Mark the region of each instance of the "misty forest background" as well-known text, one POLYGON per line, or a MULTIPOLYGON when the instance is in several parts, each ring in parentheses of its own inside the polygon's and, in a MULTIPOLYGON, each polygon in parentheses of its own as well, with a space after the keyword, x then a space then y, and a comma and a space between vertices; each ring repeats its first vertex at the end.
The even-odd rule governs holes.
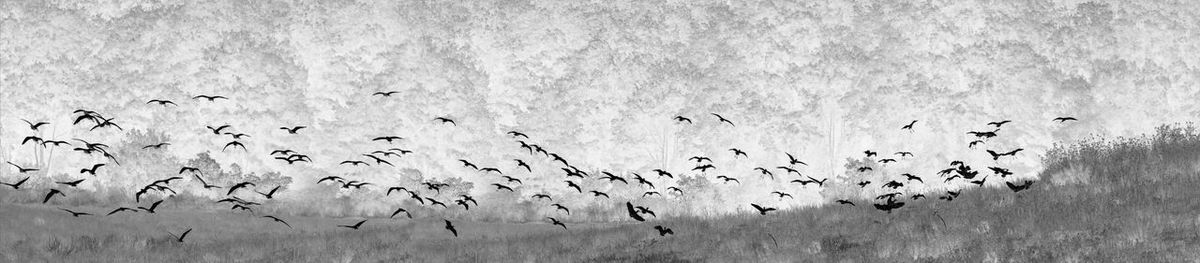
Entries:
MULTIPOLYGON (((411 200, 384 196, 381 187, 355 191, 315 183, 317 178, 334 175, 385 185, 413 186, 425 180, 453 183, 450 194, 469 193, 489 204, 470 210, 450 209, 436 213, 452 218, 511 221, 539 220, 554 208, 530 201, 532 193, 549 192, 577 210, 566 221, 620 220, 616 205, 644 191, 633 186, 608 189, 614 198, 606 202, 566 191, 561 172, 546 159, 530 157, 504 132, 518 130, 587 171, 637 172, 650 178, 657 167, 678 174, 691 169, 690 155, 710 155, 719 169, 706 176, 690 172, 676 180, 652 178, 660 188, 679 184, 689 193, 644 201, 667 215, 715 215, 748 210, 748 201, 784 207, 822 204, 840 198, 875 196, 874 190, 862 192, 851 183, 908 173, 931 177, 953 159, 980 167, 995 164, 983 151, 967 149, 971 130, 990 130, 986 122, 1012 119, 983 149, 1027 149, 1016 158, 1000 161, 1020 178, 1035 178, 1046 166, 1041 158, 1059 144, 1099 136, 1127 136, 1150 133, 1160 124, 1195 120, 1200 106, 1198 82, 1200 6, 1182 1, 832 1, 823 4, 774 1, 227 1, 200 2, 166 1, 0 1, 0 159, 44 168, 28 184, 43 189, 64 178, 89 179, 55 203, 107 206, 131 203, 134 191, 152 181, 175 175, 181 165, 200 167, 212 184, 226 185, 247 180, 265 185, 287 184, 284 191, 262 208, 271 213, 334 216, 379 215, 411 200), (39 135, 47 139, 79 138, 111 144, 122 165, 109 165, 95 178, 74 172, 102 160, 62 149, 19 144, 32 133, 21 119, 51 121, 39 135), (785 164, 787 151, 810 164, 800 171, 815 178, 832 178, 824 188, 787 183, 794 175, 763 178, 751 169, 785 164), (391 167, 352 167, 336 165, 361 153, 392 147, 414 150, 391 167), (916 157, 864 174, 851 172, 867 149, 885 154, 910 150, 916 157), (488 185, 499 178, 461 167, 457 158, 500 169, 525 181, 514 193, 498 192, 488 185), (83 108, 114 117, 126 131, 70 126, 71 111, 83 108), (224 124, 253 137, 243 140, 249 151, 220 151, 229 138, 210 134, 203 126, 224 124), (312 156, 315 163, 290 165, 266 155, 273 149, 293 149, 312 156), (209 103, 189 99, 196 94, 225 95, 232 100, 209 103), (408 138, 391 146, 368 140, 386 134, 408 138), (743 184, 726 185, 711 180, 717 174, 738 177, 743 184), (309 125, 298 135, 285 135, 278 126, 309 125), (516 170, 512 158, 529 160, 534 173, 516 170), (150 99, 174 99, 179 108, 145 104, 150 99), (710 111, 729 117, 738 126, 718 125, 710 111), (172 144, 162 151, 141 150, 142 146, 164 141, 172 144), (797 198, 780 200, 767 193, 777 190, 793 193, 797 198), (1049 119, 1072 115, 1081 121, 1058 125, 1049 119), (440 115, 457 120, 456 128, 431 120, 440 115), (732 146, 747 151, 749 158, 733 160, 732 146), (674 123, 675 114, 694 118, 695 125, 674 123), (371 92, 400 91, 390 98, 370 97, 371 92), (912 133, 898 129, 912 120, 920 120, 912 133)), ((191 183, 179 185, 173 206, 213 207, 217 194, 191 183)), ((39 202, 40 194, 3 191, 0 196, 5 202, 39 202)), ((945 184, 935 179, 910 191, 962 188, 966 182, 945 184)), ((10 182, 19 176, 7 167, 0 171, 0 181, 10 182)), ((588 179, 583 187, 606 189, 610 184, 588 179)), ((1079 184, 1087 181, 1059 180, 1044 184, 1079 184)))

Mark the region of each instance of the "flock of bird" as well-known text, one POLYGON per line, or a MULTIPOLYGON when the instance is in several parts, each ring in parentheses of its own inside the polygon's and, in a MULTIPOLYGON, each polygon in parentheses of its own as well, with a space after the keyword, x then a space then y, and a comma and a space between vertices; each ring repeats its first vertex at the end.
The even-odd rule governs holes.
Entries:
MULTIPOLYGON (((116 216, 122 213, 155 213, 167 196, 177 194, 172 183, 189 174, 204 191, 213 191, 226 197, 215 203, 227 203, 232 210, 253 211, 263 203, 252 201, 251 195, 272 200, 283 185, 266 186, 247 181, 225 186, 209 184, 200 168, 181 166, 176 175, 150 182, 134 192, 133 199, 136 205, 132 207, 116 207, 104 216, 116 216)), ((586 189, 580 184, 585 180, 601 180, 614 186, 643 188, 642 194, 629 199, 648 198, 662 195, 651 181, 639 173, 617 174, 607 171, 592 174, 577 167, 564 157, 542 145, 530 143, 530 136, 518 131, 510 131, 506 133, 519 145, 513 149, 532 158, 544 158, 558 170, 564 175, 561 186, 581 194, 586 193, 593 198, 611 198, 609 194, 598 189, 586 189)), ((419 185, 377 186, 388 196, 394 193, 405 194, 420 205, 450 209, 451 204, 467 210, 481 204, 470 195, 462 194, 450 199, 441 196, 441 190, 451 185, 446 183, 424 182, 419 185)), ((79 174, 95 176, 109 164, 120 165, 118 157, 111 154, 108 145, 80 139, 69 141, 46 139, 31 134, 21 141, 22 145, 31 143, 38 147, 72 147, 72 151, 89 156, 100 156, 105 161, 80 169, 79 174)), ((910 185, 924 183, 926 179, 910 173, 901 173, 898 178, 884 182, 862 181, 855 183, 860 189, 876 184, 894 191, 875 197, 874 208, 889 213, 906 205, 899 196, 904 195, 900 188, 910 185)), ((393 165, 390 158, 401 158, 414 151, 389 146, 395 142, 405 141, 404 137, 390 135, 377 137, 369 141, 389 145, 380 149, 360 154, 362 158, 339 161, 338 165, 354 166, 393 165)), ((1013 173, 1007 169, 995 166, 987 167, 993 174, 979 176, 981 172, 961 161, 954 161, 938 173, 946 183, 958 179, 982 186, 991 175, 1005 178, 1013 173)), ((752 171, 775 179, 775 171, 799 177, 789 183, 825 187, 829 178, 819 179, 804 175, 798 169, 807 164, 786 151, 787 160, 774 168, 756 167, 752 171)), ((458 159, 456 165, 479 172, 498 175, 496 181, 490 185, 498 191, 515 192, 512 185, 523 184, 522 179, 504 173, 500 168, 481 166, 467 159, 458 159)), ((95 111, 81 109, 74 112, 72 125, 82 125, 90 131, 101 129, 124 129, 112 118, 95 111)), ((252 135, 236 132, 236 128, 227 124, 205 127, 215 136, 228 136, 230 141, 221 147, 221 151, 248 151, 243 141, 252 135)), ((316 184, 331 184, 344 189, 358 189, 376 187, 375 183, 334 176, 317 179, 316 184)), ((290 149, 278 149, 266 154, 271 158, 290 164, 314 161, 310 156, 290 149)), ((637 221, 647 221, 647 216, 658 217, 651 208, 628 201, 624 207, 628 217, 637 221)), ((530 197, 553 209, 554 213, 570 215, 571 210, 548 193, 537 193, 530 197)), ((970 131, 978 140, 970 142, 968 147, 973 148, 998 135, 1000 127, 1012 121, 988 122, 996 129, 989 131, 970 131)), ((707 176, 710 170, 719 170, 718 166, 706 155, 687 158, 696 164, 689 172, 698 171, 700 176, 707 176)), ((48 189, 41 203, 47 203, 56 197, 66 196, 61 187, 77 187, 86 177, 71 181, 55 182, 58 187, 48 189)), ((1023 148, 1005 151, 985 150, 994 160, 1017 155, 1023 148)), ((531 173, 535 169, 527 159, 513 159, 513 168, 531 173)), ((1020 183, 1004 182, 1014 193, 1030 188, 1034 181, 1025 181, 1020 183)), ((283 136, 300 134, 307 126, 280 126, 283 136)), ((778 208, 752 203, 747 204, 761 215, 767 215, 778 208)), ((223 96, 198 95, 191 98, 205 103, 230 99, 223 96)), ((30 176, 1 184, 16 190, 28 189, 22 187, 30 176)), ((153 99, 146 103, 164 107, 179 107, 177 103, 164 99, 153 99)), ((734 121, 712 112, 716 125, 735 126, 734 121)), ((448 117, 442 116, 431 119, 434 123, 456 127, 458 123, 448 117)), ((261 215, 263 219, 291 228, 287 221, 275 215, 261 215)), ((445 229, 454 237, 460 233, 452 221, 443 218, 445 229)), ((674 231, 666 226, 656 224, 653 228, 660 236, 673 235, 674 231)), ((142 146, 145 151, 160 150, 170 145, 169 141, 142 146)), ((673 119, 678 125, 691 125, 696 123, 692 118, 676 115, 673 119)), ((20 175, 40 170, 9 162, 20 175)), ((737 148, 728 148, 733 158, 749 158, 748 152, 737 148)), ((653 169, 654 176, 674 179, 677 174, 661 169, 653 169)), ((741 183, 740 179, 721 174, 713 177, 723 183, 741 183)), ((553 215, 545 215, 550 224, 567 229, 568 225, 553 215)), ((368 220, 361 220, 336 227, 359 230, 368 220)), ((950 201, 959 196, 960 191, 948 191, 937 199, 950 201)), ((392 219, 402 213, 408 218, 414 217, 404 206, 391 212, 392 219)), ((93 216, 92 213, 59 208, 74 217, 93 216)), ((679 186, 664 187, 668 194, 683 195, 685 190, 679 186)), ((35 122, 23 119, 34 132, 49 122, 35 122)), ((193 229, 188 228, 178 235, 170 234, 180 243, 193 229)), ((788 192, 776 191, 769 194, 778 198, 793 198, 788 192)), ((375 92, 370 96, 391 97, 397 91, 375 92)), ((912 157, 914 153, 902 151, 893 153, 898 158, 912 157)), ((894 158, 880 158, 878 162, 885 164, 901 161, 894 158)), ((918 121, 914 120, 900 129, 912 131, 918 121)), ((878 157, 878 152, 868 150, 863 152, 867 158, 878 157)), ((1072 116, 1052 119, 1057 122, 1076 121, 1072 116)), ((855 207, 852 200, 842 199, 834 202, 855 207)), ((857 169, 861 174, 873 170, 869 165, 857 169)), ((924 198, 924 194, 911 194, 913 200, 924 198)))

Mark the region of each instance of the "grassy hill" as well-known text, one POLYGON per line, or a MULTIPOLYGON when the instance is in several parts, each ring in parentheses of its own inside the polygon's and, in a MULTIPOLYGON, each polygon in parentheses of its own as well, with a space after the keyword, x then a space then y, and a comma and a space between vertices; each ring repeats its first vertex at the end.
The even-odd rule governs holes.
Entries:
MULTIPOLYGON (((1175 262, 1200 258, 1200 206, 1196 171, 1200 154, 1200 135, 1190 126, 1161 126, 1156 134, 1137 138, 1097 139, 1071 145, 1060 145, 1045 156, 1046 168, 1032 189, 1015 194, 994 181, 983 187, 966 188, 958 199, 948 202, 934 198, 914 201, 891 214, 872 209, 866 199, 854 207, 832 205, 783 211, 765 216, 745 214, 712 218, 687 217, 669 218, 636 224, 622 223, 571 225, 570 231, 541 223, 523 224, 456 222, 462 236, 455 238, 442 229, 441 218, 393 219, 371 218, 360 232, 334 226, 356 222, 358 218, 287 217, 294 229, 249 214, 198 210, 74 218, 52 206, 0 204, 0 259, 13 262, 48 261, 224 262, 242 261, 317 262, 543 261, 550 262, 636 261, 889 262, 1104 262, 1175 262), (175 243, 167 232, 177 233, 187 228, 195 228, 185 243, 175 243), (652 228, 655 224, 673 228, 677 235, 659 238, 652 228)), ((101 209, 83 207, 78 209, 104 214, 101 209)))

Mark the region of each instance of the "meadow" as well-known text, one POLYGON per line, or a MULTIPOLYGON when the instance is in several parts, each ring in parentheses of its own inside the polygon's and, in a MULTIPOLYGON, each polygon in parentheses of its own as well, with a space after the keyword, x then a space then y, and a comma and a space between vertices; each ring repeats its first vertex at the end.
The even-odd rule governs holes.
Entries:
MULTIPOLYGON (((335 226, 354 223, 361 218, 286 217, 293 229, 249 213, 199 209, 169 209, 152 216, 143 213, 73 218, 56 207, 10 203, 0 205, 0 260, 11 262, 489 262, 971 262, 1177 262, 1200 260, 1200 207, 1197 174, 1200 157, 1200 135, 1190 126, 1177 125, 1160 127, 1156 134, 1135 138, 1097 139, 1057 147, 1045 156, 1046 168, 1031 190, 1015 193, 995 182, 985 187, 969 187, 954 201, 931 199, 911 201, 903 208, 888 214, 871 208, 868 200, 857 200, 858 206, 831 205, 785 210, 765 216, 748 213, 714 217, 679 217, 655 219, 642 223, 604 223, 570 224, 569 231, 544 223, 455 222, 462 236, 454 237, 442 228, 441 218, 372 218, 358 231, 335 226), (184 243, 175 242, 169 233, 180 233, 187 225, 196 228, 184 243), (660 237, 652 228, 655 224, 671 227, 677 235, 660 237)), ((80 207, 76 210, 104 213, 101 208, 80 207)))

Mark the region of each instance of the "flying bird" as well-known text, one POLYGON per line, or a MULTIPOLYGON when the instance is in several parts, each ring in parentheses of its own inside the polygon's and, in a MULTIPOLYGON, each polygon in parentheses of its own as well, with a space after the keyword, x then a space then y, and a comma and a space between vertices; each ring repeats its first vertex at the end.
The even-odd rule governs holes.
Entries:
POLYGON ((673 119, 677 122, 685 122, 685 121, 691 124, 693 123, 691 119, 681 116, 675 116, 673 119))
POLYGON ((1010 122, 1012 121, 1010 120, 1002 120, 1004 121, 992 122, 987 123, 987 125, 991 125, 997 127, 995 128, 1000 128, 1001 126, 1010 122))
POLYGON ((389 91, 383 92, 385 91, 381 91, 379 92, 375 92, 371 95, 374 96, 389 97, 395 94, 400 93, 399 91, 389 91))
POLYGON ((602 196, 606 198, 610 198, 608 194, 606 193, 594 190, 590 190, 592 191, 588 191, 594 195, 594 197, 598 197, 602 196))
POLYGON ((51 123, 48 122, 41 121, 34 123, 24 119, 21 120, 27 123, 31 130, 37 131, 40 127, 51 123))
POLYGON ((433 120, 438 121, 440 121, 442 124, 449 123, 455 126, 457 126, 456 122, 453 120, 448 118, 442 117, 438 117, 433 120))
POLYGON ((146 104, 150 104, 155 103, 160 105, 161 106, 167 106, 168 104, 176 106, 178 106, 177 104, 169 100, 151 99, 153 100, 149 100, 146 104))
POLYGON ((351 225, 338 225, 338 227, 342 227, 356 230, 360 230, 358 229, 368 220, 363 220, 351 225))
POLYGON ((772 194, 774 194, 778 196, 778 198, 782 198, 781 199, 786 196, 786 197, 795 199, 790 194, 778 191, 773 191, 772 194))
POLYGON ((551 222, 552 220, 552 225, 556 225, 561 226, 565 231, 567 228, 564 223, 563 223, 557 219, 552 217, 547 217, 551 222))
POLYGON ((658 225, 653 228, 656 230, 657 230, 660 236, 673 235, 674 235, 674 233, 672 229, 664 227, 660 225, 658 225))
POLYGON ((513 136, 514 138, 517 137, 523 137, 527 139, 530 138, 525 134, 520 132, 514 131, 510 131, 506 134, 513 136))
POLYGON ((778 210, 776 208, 764 207, 761 206, 756 204, 751 203, 751 206, 757 210, 760 214, 761 215, 765 215, 769 212, 778 210))
POLYGON ((716 116, 719 120, 719 122, 722 122, 730 124, 731 126, 735 126, 731 121, 718 114, 714 113, 710 113, 714 116, 716 116))
POLYGON ((553 200, 551 196, 547 194, 536 194, 531 197, 541 199, 547 199, 552 201, 553 200))
POLYGON ((390 216, 389 218, 393 218, 398 214, 404 212, 406 215, 409 219, 412 219, 412 216, 410 212, 404 208, 397 208, 390 216))
POLYGON ((155 213, 155 212, 157 208, 163 201, 164 200, 159 200, 155 202, 154 202, 148 207, 140 207, 142 206, 137 207, 137 208, 147 212, 150 213, 155 213))
MULTIPOLYGON (((50 190, 45 196, 43 202, 43 204, 47 203, 48 201, 56 195, 61 196, 66 196, 62 192, 56 189, 50 189, 50 190)), ((24 181, 23 179, 22 182, 24 181)))
POLYGON ((269 215, 265 216, 262 217, 271 219, 275 222, 281 223, 290 228, 293 228, 287 222, 277 217, 269 215))
POLYGON ((253 183, 249 182, 241 182, 230 187, 227 193, 227 195, 232 195, 236 190, 248 187, 257 186, 253 183))
POLYGON ((176 238, 176 241, 181 243, 184 242, 184 238, 193 230, 190 228, 188 229, 179 235, 177 236, 169 232, 167 233, 176 238))
POLYGON ((256 192, 263 196, 267 199, 273 199, 273 197, 280 188, 282 186, 277 186, 275 187, 266 193, 255 191, 256 192))
POLYGON ((212 102, 218 99, 228 99, 227 97, 216 95, 217 96, 207 95, 198 95, 193 97, 193 99, 202 99, 207 100, 210 102, 212 102))
POLYGON ((497 183, 493 183, 492 185, 497 187, 497 190, 507 190, 511 192, 515 192, 511 187, 507 186, 497 183))
POLYGON ((163 142, 161 143, 154 144, 143 146, 142 149, 147 149, 151 148, 156 149, 160 149, 166 146, 170 145, 170 143, 163 142))
POLYGON ((9 164, 17 168, 18 169, 18 173, 25 173, 34 171, 38 171, 40 169, 34 168, 25 168, 20 166, 16 164, 11 162, 6 162, 9 164))
POLYGON ((72 214, 73 217, 77 217, 87 215, 92 215, 92 214, 84 212, 77 212, 63 208, 60 208, 60 210, 65 211, 72 214))
POLYGON ((449 231, 456 237, 458 236, 458 232, 457 231, 453 224, 448 220, 444 220, 445 222, 445 229, 447 229, 449 231))
POLYGON ((566 207, 560 204, 556 204, 558 203, 550 205, 556 208, 556 210, 561 210, 565 212, 565 213, 569 215, 570 214, 570 210, 566 207))
POLYGON ((80 173, 87 173, 92 175, 95 176, 98 169, 106 165, 107 164, 100 163, 102 164, 97 164, 93 165, 89 170, 89 168, 85 168, 80 170, 80 173))
POLYGON ((138 212, 138 210, 132 208, 124 207, 119 207, 106 214, 106 216, 110 216, 119 212, 127 211, 134 212, 138 212))
POLYGON ((839 204, 844 204, 852 206, 857 206, 854 203, 848 200, 840 199, 835 201, 839 204))
POLYGON ((222 125, 218 127, 207 126, 205 127, 214 133, 212 134, 221 135, 223 130, 226 129, 231 128, 232 126, 227 124, 226 125, 222 125))
POLYGON ((1077 119, 1073 117, 1059 117, 1055 118, 1051 121, 1057 121, 1060 123, 1062 123, 1068 121, 1077 121, 1077 119))
POLYGON ((301 129, 303 129, 307 127, 305 126, 298 126, 288 127, 284 126, 286 127, 281 127, 278 129, 284 130, 290 134, 297 134, 297 132, 301 129))
POLYGON ((626 204, 628 215, 635 220, 640 221, 646 221, 644 220, 646 219, 639 215, 638 211, 635 208, 630 202, 627 202, 626 204))
POLYGON ((748 155, 743 151, 739 149, 735 148, 730 148, 729 150, 734 153, 734 158, 735 158, 740 155, 741 156, 748 158, 748 155))
POLYGON ((1027 180, 1022 184, 1018 185, 1014 184, 1011 182, 1006 182, 1007 187, 1015 193, 1023 191, 1029 189, 1034 182, 1029 180, 1027 180))
POLYGON ((59 184, 66 185, 72 187, 77 187, 78 185, 79 184, 84 181, 84 179, 80 179, 78 180, 72 181, 68 181, 56 182, 54 183, 59 184))
POLYGON ((228 148, 232 146, 233 147, 239 147, 243 149, 245 151, 247 151, 245 145, 240 142, 236 141, 231 141, 233 142, 228 143, 223 147, 222 151, 224 151, 228 148))
POLYGON ((864 151, 864 153, 866 156, 867 157, 872 157, 877 155, 877 152, 872 151, 868 150, 864 151))

